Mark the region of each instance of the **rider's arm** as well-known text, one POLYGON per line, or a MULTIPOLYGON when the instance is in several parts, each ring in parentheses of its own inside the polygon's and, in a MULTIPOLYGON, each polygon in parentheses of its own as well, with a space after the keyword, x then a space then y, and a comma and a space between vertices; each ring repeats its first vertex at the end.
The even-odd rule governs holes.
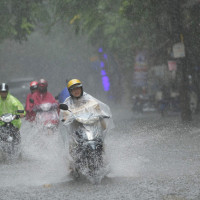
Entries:
POLYGON ((17 110, 21 110, 25 112, 21 113, 18 113, 18 114, 21 118, 25 116, 26 115, 26 111, 24 110, 24 106, 22 104, 17 98, 13 97, 12 101, 15 108, 14 112, 15 111, 16 113, 17 110))
POLYGON ((32 100, 33 102, 32 95, 33 94, 28 94, 26 99, 25 110, 27 112, 31 112, 33 109, 33 104, 32 100))
MULTIPOLYGON (((107 128, 105 120, 102 118, 101 117, 100 122, 103 130, 105 130, 107 128)), ((101 113, 100 105, 98 103, 95 107, 96 111, 99 113, 101 113)))

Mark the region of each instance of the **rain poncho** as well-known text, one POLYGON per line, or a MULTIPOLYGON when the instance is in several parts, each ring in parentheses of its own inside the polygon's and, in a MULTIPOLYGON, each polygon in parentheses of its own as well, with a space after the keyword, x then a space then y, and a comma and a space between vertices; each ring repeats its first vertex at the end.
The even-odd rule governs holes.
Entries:
MULTIPOLYGON (((16 111, 19 110, 24 110, 24 108, 20 101, 9 93, 8 92, 7 98, 4 100, 3 101, 0 96, 0 100, 0 116, 7 113, 17 114, 16 111)), ((12 123, 15 127, 20 128, 21 126, 21 119, 15 119, 17 120, 13 120, 12 123)), ((5 123, 1 121, 0 122, 0 126, 1 126, 5 123)))
POLYGON ((111 114, 109 106, 100 101, 96 99, 90 95, 84 92, 83 91, 83 95, 79 98, 72 98, 71 96, 67 98, 64 102, 64 104, 68 105, 68 109, 71 111, 62 111, 64 119, 65 118, 70 118, 70 115, 76 114, 91 113, 99 115, 104 115, 110 118, 108 119, 106 119, 105 122, 106 124, 104 132, 106 132, 113 128, 114 126, 112 118, 112 114, 111 114))
POLYGON ((29 108, 33 106, 32 105, 30 101, 30 99, 31 99, 33 94, 29 93, 27 96, 26 100, 26 104, 25 108, 26 112, 26 120, 30 121, 34 121, 35 117, 35 112, 31 110, 32 111, 28 111, 31 109, 29 108))
MULTIPOLYGON (((57 108, 57 114, 56 112, 57 119, 59 114, 59 109, 58 105, 59 105, 57 101, 54 97, 50 92, 41 93, 38 91, 35 92, 35 93, 31 95, 31 97, 34 101, 34 103, 31 103, 27 104, 26 108, 26 112, 27 111, 32 113, 32 119, 31 119, 32 121, 35 120, 37 110, 42 104, 46 104, 49 103, 55 108, 57 108)), ((51 116, 49 111, 46 116, 48 116, 49 113, 49 116, 51 116)), ((52 119, 53 122, 56 119, 52 119)))
POLYGON ((37 90, 34 94, 33 93, 31 97, 34 101, 34 103, 31 103, 27 104, 26 109, 29 112, 33 111, 37 106, 42 104, 49 103, 53 104, 58 105, 58 103, 50 92, 42 93, 41 93, 38 91, 37 90))
POLYGON ((34 101, 34 105, 39 105, 45 103, 53 103, 51 104, 55 103, 58 104, 58 103, 55 99, 53 95, 49 92, 41 93, 38 91, 36 91, 32 96, 32 97, 34 101))

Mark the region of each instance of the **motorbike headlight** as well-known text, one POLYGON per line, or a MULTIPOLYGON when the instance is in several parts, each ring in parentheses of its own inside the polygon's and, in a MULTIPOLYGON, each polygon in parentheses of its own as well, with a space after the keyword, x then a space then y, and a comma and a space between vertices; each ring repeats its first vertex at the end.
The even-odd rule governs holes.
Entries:
POLYGON ((51 104, 50 103, 47 103, 43 104, 40 106, 43 111, 49 111, 51 108, 51 104))
POLYGON ((2 121, 3 121, 7 123, 11 122, 13 120, 13 116, 10 114, 2 117, 2 121))

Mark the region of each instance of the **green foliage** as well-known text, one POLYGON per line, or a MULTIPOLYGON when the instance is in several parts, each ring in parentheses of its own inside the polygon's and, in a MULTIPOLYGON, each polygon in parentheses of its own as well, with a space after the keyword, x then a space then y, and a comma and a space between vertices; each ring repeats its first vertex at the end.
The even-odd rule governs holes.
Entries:
MULTIPOLYGON (((135 52, 141 49, 147 49, 150 51, 155 51, 167 41, 171 41, 172 39, 174 30, 172 29, 173 21, 176 20, 177 5, 181 3, 177 0, 116 0, 59 0, 33 0, 29 1, 25 0, 18 1, 14 0, 0 0, 0 26, 1 30, 0 35, 0 41, 7 38, 14 38, 20 41, 26 39, 29 34, 33 31, 36 25, 40 27, 45 28, 47 33, 48 33, 52 26, 59 21, 62 21, 67 28, 70 24, 74 29, 76 34, 81 33, 86 34, 93 45, 101 46, 108 51, 113 53, 120 58, 125 65, 123 66, 129 66, 133 60, 133 56, 135 52)), ((183 13, 183 27, 191 29, 190 35, 198 41, 199 25, 199 4, 191 7, 187 7, 184 5, 190 1, 188 0, 181 0, 182 5, 181 10, 183 13)), ((191 42, 195 44, 195 40, 191 42)))
POLYGON ((23 31, 24 29, 27 34, 31 34, 32 31, 34 27, 33 24, 29 23, 26 18, 22 18, 21 28, 23 31))
MULTIPOLYGON (((139 49, 155 47, 155 43, 159 41, 166 40, 168 34, 165 30, 165 21, 164 19, 166 11, 166 3, 159 3, 165 1, 153 0, 114 0, 105 1, 101 0, 97 1, 86 0, 82 1, 74 0, 60 0, 55 3, 57 12, 55 13, 66 21, 71 22, 77 33, 87 33, 89 39, 93 45, 102 46, 109 51, 114 53, 121 57, 122 63, 124 59, 133 62, 133 53, 139 49), (80 18, 73 20, 78 14, 80 18), (162 14, 163 18, 158 17, 158 14, 162 14), (155 31, 159 25, 160 31, 155 31), (125 59, 125 55, 131 57, 125 59)), ((131 64, 128 62, 127 66, 131 64)))
POLYGON ((28 35, 34 30, 34 24, 39 21, 38 20, 42 21, 42 11, 44 7, 43 3, 42 5, 42 0, 30 0, 32 1, 22 0, 18 1, 14 0, 1 0, 0 3, 0 26, 1 30, 0 37, 0 41, 4 40, 8 38, 15 39, 19 41, 26 40, 28 35))

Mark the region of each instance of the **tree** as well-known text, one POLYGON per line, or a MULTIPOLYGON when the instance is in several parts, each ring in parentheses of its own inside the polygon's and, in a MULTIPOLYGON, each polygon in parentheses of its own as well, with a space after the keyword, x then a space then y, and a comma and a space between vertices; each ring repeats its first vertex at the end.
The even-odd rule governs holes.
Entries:
MULTIPOLYGON (((7 38, 13 38, 19 41, 25 40, 30 33, 34 30, 35 24, 40 27, 45 27, 48 32, 53 24, 58 22, 62 22, 64 26, 73 26, 76 34, 81 33, 87 35, 89 40, 96 49, 102 46, 103 50, 113 56, 118 63, 118 70, 112 70, 124 75, 124 77, 130 77, 133 69, 134 57, 137 51, 144 50, 149 52, 149 60, 151 65, 166 63, 168 58, 170 58, 169 49, 175 43, 180 41, 180 35, 183 35, 186 48, 187 57, 180 61, 179 69, 182 72, 181 93, 183 101, 182 108, 182 116, 183 120, 190 120, 190 114, 188 111, 188 97, 187 97, 188 83, 187 72, 192 73, 192 69, 187 66, 194 66, 200 62, 199 56, 200 42, 199 34, 200 32, 199 20, 200 14, 199 13, 200 2, 195 0, 184 0, 180 1, 176 0, 110 0, 107 1, 103 0, 96 1, 92 0, 21 0, 19 4, 16 0, 1 0, 0 5, 1 10, 0 15, 0 24, 1 30, 0 37, 0 41, 7 38)), ((131 78, 126 78, 127 84, 131 85, 129 81, 131 78)), ((196 75, 197 83, 200 78, 196 75)))
POLYGON ((44 13, 47 14, 47 12, 45 12, 45 7, 42 0, 30 0, 32 1, 24 0, 19 1, 11 0, 1 0, 0 3, 0 26, 1 30, 0 35, 0 42, 4 40, 9 38, 12 39, 19 41, 27 40, 27 36, 31 34, 35 28, 35 24, 39 22, 44 20, 44 13))
MULTIPOLYGON (((179 68, 182 74, 180 88, 182 103, 182 118, 184 121, 190 120, 191 116, 189 111, 188 88, 188 80, 187 76, 189 71, 188 65, 193 59, 190 59, 189 55, 199 55, 199 41, 198 34, 194 34, 199 32, 199 14, 198 10, 199 6, 199 2, 186 0, 181 1, 175 0, 123 0, 96 1, 88 0, 64 0, 53 2, 57 5, 56 12, 60 17, 66 21, 68 19, 73 26, 75 27, 76 33, 81 32, 87 33, 89 39, 93 45, 102 46, 119 60, 121 67, 121 71, 128 71, 129 75, 134 62, 134 56, 138 50, 145 50, 149 52, 149 60, 152 65, 166 63, 170 57, 169 52, 169 47, 172 48, 173 44, 180 41, 180 34, 184 35, 184 41, 187 52, 187 57, 183 59, 179 59, 180 63, 179 68), (197 42, 195 50, 191 47, 190 40, 195 36, 197 42), (192 30, 188 33, 188 25, 192 30)), ((198 59, 194 59, 198 63, 198 59)))

